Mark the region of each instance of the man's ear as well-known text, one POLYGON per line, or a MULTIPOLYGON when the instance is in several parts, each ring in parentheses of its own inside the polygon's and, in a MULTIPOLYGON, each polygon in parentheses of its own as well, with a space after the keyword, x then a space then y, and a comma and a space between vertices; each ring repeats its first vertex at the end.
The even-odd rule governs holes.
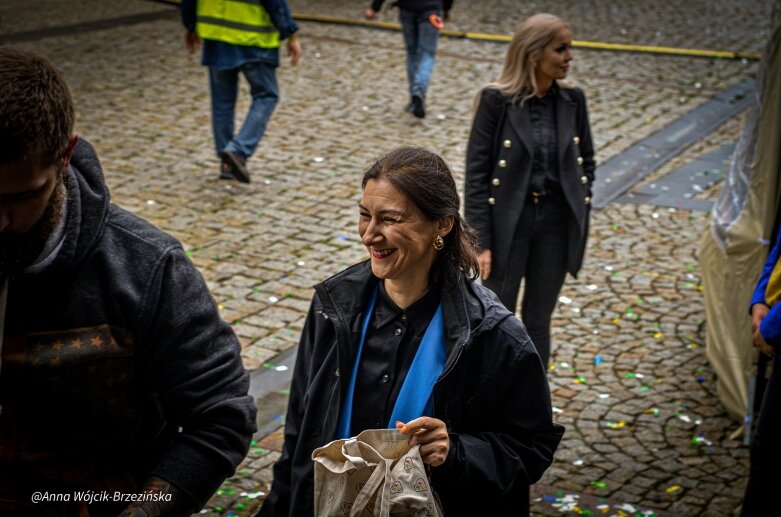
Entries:
POLYGON ((78 135, 74 134, 70 138, 69 144, 65 155, 61 172, 64 173, 67 169, 69 165, 73 152, 77 143, 79 139, 78 135))

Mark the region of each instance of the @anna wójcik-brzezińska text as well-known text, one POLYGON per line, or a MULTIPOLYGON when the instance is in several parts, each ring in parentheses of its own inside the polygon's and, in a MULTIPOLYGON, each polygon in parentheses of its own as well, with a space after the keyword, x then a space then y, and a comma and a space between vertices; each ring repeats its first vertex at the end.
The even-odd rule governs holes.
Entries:
POLYGON ((136 493, 128 493, 117 491, 95 491, 88 490, 84 491, 62 492, 36 491, 31 496, 31 502, 36 503, 59 502, 81 502, 89 504, 104 502, 159 502, 161 501, 170 502, 172 497, 171 493, 155 491, 148 491, 136 493))

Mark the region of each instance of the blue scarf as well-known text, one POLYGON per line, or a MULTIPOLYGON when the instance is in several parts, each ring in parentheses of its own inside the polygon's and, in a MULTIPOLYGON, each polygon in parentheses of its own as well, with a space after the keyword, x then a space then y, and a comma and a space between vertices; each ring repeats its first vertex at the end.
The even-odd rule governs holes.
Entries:
MULTIPOLYGON (((431 416, 433 408, 433 386, 444 369, 446 357, 442 316, 442 308, 440 304, 425 332, 398 396, 388 423, 388 428, 395 428, 395 421, 407 422, 421 416, 431 416)), ((342 439, 351 437, 351 428, 355 387, 363 349, 366 339, 368 327, 373 315, 379 289, 379 284, 373 292, 362 321, 361 336, 346 395, 340 416, 337 434, 342 439)))

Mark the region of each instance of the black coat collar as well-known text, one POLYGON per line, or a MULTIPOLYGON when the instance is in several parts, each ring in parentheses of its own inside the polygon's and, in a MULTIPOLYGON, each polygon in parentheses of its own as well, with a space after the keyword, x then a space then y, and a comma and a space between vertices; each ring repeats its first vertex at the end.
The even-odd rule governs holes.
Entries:
MULTIPOLYGON (((441 299, 445 329, 445 338, 448 355, 448 364, 455 359, 457 349, 468 346, 476 335, 494 327, 504 319, 512 315, 505 309, 491 291, 466 280, 463 280, 455 285, 442 287, 441 299)), ((349 336, 359 335, 360 316, 367 305, 372 292, 379 280, 372 274, 370 260, 366 260, 348 268, 317 285, 315 289, 323 306, 323 312, 334 321, 338 340, 354 341, 349 336)), ((354 349, 351 342, 350 351, 352 356, 354 349)))

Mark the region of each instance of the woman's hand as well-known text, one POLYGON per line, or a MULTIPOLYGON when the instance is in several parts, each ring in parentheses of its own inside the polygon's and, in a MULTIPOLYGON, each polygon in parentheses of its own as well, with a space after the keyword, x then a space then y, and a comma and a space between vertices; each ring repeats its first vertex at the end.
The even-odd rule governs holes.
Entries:
POLYGON ((767 343, 759 330, 754 333, 753 340, 753 345, 762 353, 768 357, 772 359, 775 354, 775 350, 771 345, 767 343))
POLYGON ((762 303, 756 303, 751 307, 752 325, 752 332, 756 333, 762 320, 766 317, 770 310, 768 306, 762 303))
POLYGON ((486 248, 479 253, 477 258, 482 280, 486 280, 489 278, 491 271, 491 266, 492 258, 491 249, 486 248))
POLYGON ((446 425, 443 421, 429 417, 421 417, 406 423, 400 422, 396 422, 396 428, 401 430, 402 433, 412 435, 409 441, 410 446, 420 445, 420 453, 424 463, 436 467, 444 463, 447 458, 450 448, 450 441, 446 425))

